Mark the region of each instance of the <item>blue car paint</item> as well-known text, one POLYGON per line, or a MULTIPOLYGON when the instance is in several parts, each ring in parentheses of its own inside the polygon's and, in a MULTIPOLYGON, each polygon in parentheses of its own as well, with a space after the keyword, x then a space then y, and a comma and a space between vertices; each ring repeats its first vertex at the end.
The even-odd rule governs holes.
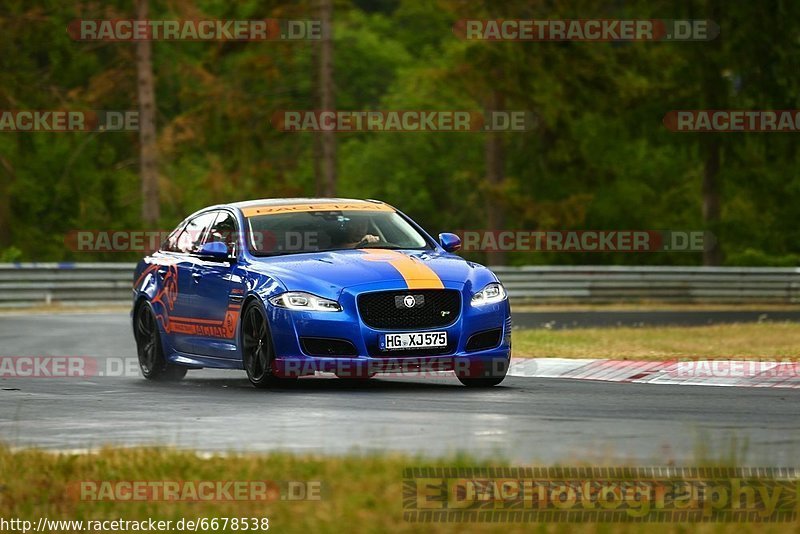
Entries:
MULTIPOLYGON (((370 328, 360 320, 355 301, 359 294, 374 291, 409 290, 405 279, 389 262, 368 260, 367 255, 358 250, 305 253, 266 257, 257 257, 251 254, 240 231, 237 261, 212 261, 193 255, 158 251, 142 259, 136 267, 133 292, 134 308, 144 300, 149 302, 157 316, 164 354, 168 362, 194 368, 216 368, 243 369, 239 315, 230 312, 235 306, 255 300, 267 316, 277 361, 285 368, 302 369, 334 369, 338 366, 385 361, 368 355, 367 345, 388 331, 370 328), (268 299, 286 291, 303 291, 340 302, 342 312, 320 312, 294 311, 272 305, 268 299), (299 336, 328 337, 348 340, 356 346, 358 357, 325 357, 304 355, 299 342, 299 336), (175 330, 175 318, 190 318, 201 325, 223 323, 220 328, 232 336, 201 332, 187 333, 175 330), (177 294, 171 304, 165 297, 165 275, 177 294)), ((479 307, 471 306, 470 301, 475 292, 499 280, 488 268, 447 252, 426 232, 410 218, 398 211, 401 216, 421 233, 431 245, 431 250, 409 250, 400 252, 417 258, 435 272, 446 289, 458 290, 462 296, 461 314, 451 325, 443 328, 413 328, 413 332, 446 330, 449 339, 457 340, 455 352, 444 356, 413 356, 418 361, 470 364, 481 362, 490 365, 509 360, 511 344, 510 306, 507 300, 479 307), (501 342, 495 349, 465 352, 466 340, 476 332, 503 327, 501 342)), ((234 214, 240 230, 248 227, 246 220, 237 204, 212 206, 194 213, 181 224, 204 212, 226 210, 234 214)))

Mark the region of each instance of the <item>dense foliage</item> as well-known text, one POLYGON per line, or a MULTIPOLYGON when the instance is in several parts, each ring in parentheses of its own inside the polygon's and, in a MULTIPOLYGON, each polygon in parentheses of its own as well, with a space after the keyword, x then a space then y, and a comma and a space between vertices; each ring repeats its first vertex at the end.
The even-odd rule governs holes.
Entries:
MULTIPOLYGON (((432 232, 486 227, 487 205, 500 206, 508 229, 645 229, 710 230, 717 236, 728 264, 796 265, 800 259, 800 186, 796 133, 696 134, 670 132, 661 120, 672 109, 796 109, 800 92, 800 2, 718 2, 714 0, 595 2, 589 0, 476 2, 452 0, 343 0, 335 2, 334 23, 336 101, 338 109, 483 109, 488 92, 503 91, 506 109, 532 110, 538 117, 537 127, 529 132, 504 134, 505 178, 501 185, 486 183, 484 133, 337 133, 338 195, 383 199, 403 209, 432 232), (458 39, 451 30, 455 20, 472 17, 535 18, 710 18, 718 21, 722 33, 715 42, 545 43, 476 42, 458 39), (703 220, 701 182, 711 142, 720 146, 720 221, 709 225, 703 220)), ((191 211, 213 203, 262 197, 315 195, 314 133, 281 133, 269 124, 274 110, 316 108, 314 42, 290 42, 155 42, 153 48, 156 93, 162 228, 169 228, 191 211)), ((129 260, 136 255, 75 253, 64 244, 65 233, 75 229, 141 229, 137 133, 0 133, 0 260, 129 260)), ((56 0, 5 0, 0 8, 0 109, 137 109, 134 44, 75 42, 64 29, 75 18, 133 18, 132 2, 125 0, 63 2, 56 0)), ((315 18, 312 1, 150 0, 150 18, 315 18)), ((511 263, 615 263, 696 264, 703 261, 699 253, 585 254, 519 253, 508 256, 511 263)))

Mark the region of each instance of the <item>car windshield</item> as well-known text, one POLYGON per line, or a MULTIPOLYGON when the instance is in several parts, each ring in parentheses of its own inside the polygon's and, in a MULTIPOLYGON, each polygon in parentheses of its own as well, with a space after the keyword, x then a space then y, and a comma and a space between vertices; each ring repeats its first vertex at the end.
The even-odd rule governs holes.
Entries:
POLYGON ((249 239, 249 246, 252 253, 259 256, 264 256, 310 252, 370 248, 393 249, 423 249, 430 248, 428 241, 410 224, 404 218, 394 211, 361 211, 333 210, 331 211, 308 211, 274 214, 256 215, 248 218, 250 232, 249 239))

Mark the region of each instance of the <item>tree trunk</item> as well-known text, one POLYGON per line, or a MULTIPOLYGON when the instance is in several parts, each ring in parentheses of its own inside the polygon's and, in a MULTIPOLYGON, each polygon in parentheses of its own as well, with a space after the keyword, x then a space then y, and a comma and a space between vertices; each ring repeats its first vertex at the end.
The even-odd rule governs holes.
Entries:
MULTIPOLYGON (((703 253, 703 264, 707 266, 720 266, 724 258, 719 242, 719 227, 721 211, 721 198, 719 177, 721 166, 722 144, 719 133, 706 133, 701 141, 702 152, 704 159, 704 168, 702 186, 702 212, 705 229, 715 235, 714 239, 707 243, 703 253)), ((703 71, 702 75, 705 104, 706 109, 727 109, 727 85, 722 76, 722 40, 725 35, 720 35, 708 44, 708 50, 703 52, 699 63, 703 71)), ((718 0, 708 0, 707 7, 711 19, 720 22, 719 14, 720 10, 718 0)))
MULTIPOLYGON (((159 193, 155 114, 154 80, 151 56, 151 41, 141 41, 136 43, 137 87, 139 110, 140 144, 140 165, 142 204, 141 216, 144 223, 149 226, 156 225, 160 217, 159 193)), ((148 18, 148 0, 136 0, 136 18, 141 21, 148 18)))
POLYGON ((0 229, 4 229, 0 233, 0 249, 8 247, 12 244, 12 222, 10 199, 10 193, 11 185, 14 180, 14 170, 9 161, 0 154, 0 229))
POLYGON ((707 266, 720 266, 724 257, 718 241, 718 228, 720 220, 720 204, 721 206, 718 178, 720 168, 721 150, 719 139, 714 136, 706 146, 706 152, 702 188, 703 201, 702 209, 705 226, 714 234, 714 239, 707 244, 703 252, 703 263, 707 266))
MULTIPOLYGON (((319 45, 319 93, 320 109, 325 110, 335 110, 335 91, 333 75, 332 4, 332 0, 319 0, 319 16, 322 28, 321 39, 319 45)), ((319 149, 321 161, 318 166, 319 172, 317 176, 317 192, 323 196, 331 197, 336 195, 336 146, 335 131, 323 131, 318 134, 320 138, 319 149)))
MULTIPOLYGON (((324 196, 324 192, 322 174, 322 141, 320 133, 312 136, 312 151, 313 169, 315 180, 315 192, 316 196, 324 196)), ((317 42, 310 50, 311 65, 317 66, 317 70, 314 72, 312 85, 315 89, 312 97, 315 104, 321 102, 320 85, 319 81, 320 47, 317 42)))
MULTIPOLYGON (((505 211, 502 202, 502 189, 505 176, 504 171, 505 158, 502 132, 486 133, 485 147, 486 177, 489 193, 486 197, 487 201, 487 231, 498 232, 503 230, 505 225, 505 211)), ((492 111, 501 111, 504 107, 504 95, 499 89, 492 89, 486 108, 486 117, 488 121, 492 111)), ((505 265, 507 260, 505 251, 497 250, 495 251, 487 251, 487 264, 492 265, 505 265)))

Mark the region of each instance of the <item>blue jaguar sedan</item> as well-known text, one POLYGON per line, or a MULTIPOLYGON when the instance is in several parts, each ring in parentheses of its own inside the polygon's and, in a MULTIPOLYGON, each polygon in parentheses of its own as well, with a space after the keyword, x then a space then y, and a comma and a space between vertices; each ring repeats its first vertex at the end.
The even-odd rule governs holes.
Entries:
POLYGON ((166 239, 159 250, 139 261, 134 275, 132 320, 141 372, 151 380, 179 380, 191 369, 210 368, 244 369, 253 386, 263 387, 323 371, 344 378, 367 379, 378 373, 396 372, 435 376, 452 371, 465 386, 486 387, 501 383, 509 366, 511 327, 510 308, 504 286, 488 268, 453 254, 462 246, 457 235, 442 232, 436 241, 404 213, 381 201, 322 198, 318 199, 266 199, 207 207, 187 217, 166 239))

